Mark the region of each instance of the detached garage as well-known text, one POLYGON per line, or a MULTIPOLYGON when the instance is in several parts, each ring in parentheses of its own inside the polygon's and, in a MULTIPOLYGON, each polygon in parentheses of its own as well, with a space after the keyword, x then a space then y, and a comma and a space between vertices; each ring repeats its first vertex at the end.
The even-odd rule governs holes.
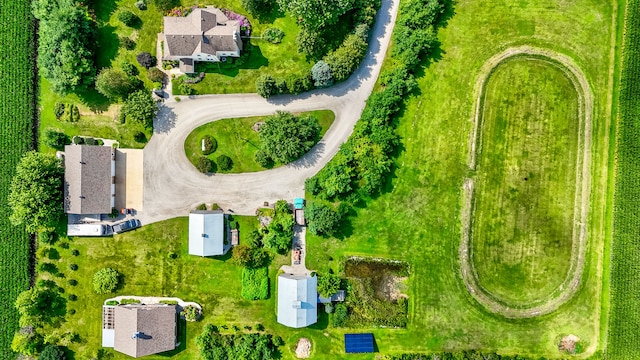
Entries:
POLYGON ((375 351, 374 342, 374 338, 372 333, 363 333, 359 334, 344 334, 345 350, 346 353, 372 353, 375 351))
POLYGON ((213 256, 222 255, 230 248, 224 244, 224 215, 222 211, 194 211, 189 214, 189 254, 200 256, 213 256))

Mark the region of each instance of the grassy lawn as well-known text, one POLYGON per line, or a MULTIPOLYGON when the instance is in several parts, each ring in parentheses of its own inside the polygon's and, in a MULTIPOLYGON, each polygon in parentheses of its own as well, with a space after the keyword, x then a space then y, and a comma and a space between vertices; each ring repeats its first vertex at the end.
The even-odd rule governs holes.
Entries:
MULTIPOLYGON (((201 143, 203 136, 210 135, 216 139, 218 146, 216 151, 206 157, 215 160, 220 155, 227 155, 233 160, 233 168, 228 171, 217 171, 225 173, 236 173, 262 171, 266 169, 255 162, 255 154, 260 148, 259 134, 251 128, 255 123, 266 120, 267 116, 255 117, 225 119, 214 121, 194 129, 185 141, 185 151, 191 163, 195 165, 198 158, 202 156, 201 143)), ((336 116, 331 110, 318 110, 301 114, 310 114, 316 117, 322 129, 320 136, 322 137, 332 124, 336 116)), ((283 165, 278 163, 275 167, 283 165)))
MULTIPOLYGON (((591 0, 560 2, 549 0, 514 1, 501 0, 493 1, 461 0, 456 3, 455 14, 439 34, 442 50, 418 80, 421 93, 407 100, 398 121, 398 133, 402 139, 403 150, 395 161, 396 167, 384 194, 368 201, 367 206, 355 209, 357 214, 338 239, 329 240, 307 235, 307 267, 319 271, 340 270, 344 256, 355 255, 372 256, 403 260, 412 264, 409 281, 409 324, 407 329, 376 333, 376 341, 381 352, 476 349, 495 350, 501 353, 551 357, 562 357, 557 348, 558 335, 574 334, 586 341, 588 352, 602 350, 601 335, 606 329, 607 307, 601 308, 603 263, 603 252, 610 240, 607 202, 611 196, 609 185, 612 155, 610 144, 612 77, 616 23, 615 4, 591 0), (592 134, 591 187, 586 264, 581 286, 573 298, 554 313, 538 318, 514 321, 489 313, 471 298, 461 279, 459 271, 460 218, 463 180, 470 175, 467 165, 468 141, 473 128, 472 120, 476 105, 473 91, 481 66, 492 56, 510 47, 525 44, 554 50, 572 57, 588 79, 595 98, 592 134)), ((555 106, 561 107, 571 103, 563 100, 555 106)), ((513 290, 522 289, 521 285, 514 284, 513 290)))
POLYGON ((569 269, 571 255, 576 181, 576 157, 583 154, 578 152, 578 139, 580 134, 579 97, 572 82, 562 70, 546 61, 529 57, 516 57, 500 64, 491 75, 486 85, 481 124, 481 145, 476 176, 475 207, 473 214, 472 245, 473 261, 481 286, 503 302, 512 306, 526 305, 547 299, 564 280, 569 269))
MULTIPOLYGON (((241 280, 242 268, 232 263, 229 254, 221 257, 205 258, 188 255, 188 217, 182 217, 154 224, 110 238, 73 238, 67 250, 59 245, 66 240, 61 238, 55 246, 60 254, 60 259, 55 261, 64 277, 40 274, 40 278, 55 279, 57 283, 65 289, 64 296, 77 295, 77 301, 68 303, 68 308, 77 310, 75 314, 68 315, 58 332, 74 331, 80 335, 81 341, 70 346, 76 353, 76 359, 87 359, 100 348, 101 330, 101 304, 108 298, 120 295, 176 296, 186 301, 195 301, 203 306, 203 318, 198 322, 185 324, 179 336, 183 346, 172 353, 147 357, 151 359, 166 359, 168 354, 172 359, 199 359, 195 338, 206 324, 227 325, 229 329, 222 331, 231 333, 234 325, 242 329, 247 325, 253 328, 258 324, 263 324, 266 332, 282 336, 286 343, 282 350, 284 359, 293 359, 293 346, 299 337, 309 337, 312 341, 316 358, 335 359, 343 353, 342 336, 343 330, 327 329, 328 317, 320 312, 318 324, 304 329, 291 329, 276 323, 276 274, 280 266, 291 261, 289 256, 277 256, 269 267, 270 287, 270 296, 268 300, 252 301, 244 300, 241 296, 241 280), (102 267, 112 267, 124 275, 124 286, 114 294, 100 295, 93 293, 91 281, 93 274, 102 267), (66 284, 69 279, 76 279, 79 283, 74 287, 66 284), (78 271, 68 270, 71 263, 78 264, 78 271), (174 260, 167 255, 173 251, 178 255, 174 260), (81 255, 74 257, 71 252, 76 248, 81 255), (320 352, 315 347, 323 348, 320 352)), ((258 224, 256 217, 233 216, 239 223, 241 244, 258 224)), ((114 360, 130 358, 112 350, 107 350, 114 360)))

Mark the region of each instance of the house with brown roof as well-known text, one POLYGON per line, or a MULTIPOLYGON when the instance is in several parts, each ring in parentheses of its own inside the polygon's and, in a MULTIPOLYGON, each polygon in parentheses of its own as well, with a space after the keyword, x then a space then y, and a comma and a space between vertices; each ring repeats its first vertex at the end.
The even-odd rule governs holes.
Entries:
POLYGON ((65 166, 64 189, 64 207, 65 213, 83 215, 109 214, 115 205, 115 152, 111 147, 105 146, 75 145, 66 145, 65 149, 64 162, 65 166))
POLYGON ((131 305, 103 306, 102 347, 111 347, 117 351, 135 358, 173 350, 177 347, 177 312, 176 305, 154 304, 149 305, 133 304, 131 305))
POLYGON ((212 7, 196 8, 187 17, 164 17, 163 50, 163 60, 176 60, 180 62, 180 70, 185 73, 194 73, 195 62, 200 61, 214 62, 225 61, 226 57, 239 57, 243 45, 240 36, 240 30, 241 26, 239 20, 231 20, 219 9, 212 7))

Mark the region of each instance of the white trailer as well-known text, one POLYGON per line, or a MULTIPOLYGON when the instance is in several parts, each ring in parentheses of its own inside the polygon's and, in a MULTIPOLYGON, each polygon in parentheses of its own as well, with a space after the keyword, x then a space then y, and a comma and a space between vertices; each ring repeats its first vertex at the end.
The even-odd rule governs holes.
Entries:
POLYGON ((103 236, 107 234, 107 226, 100 224, 69 224, 67 228, 67 236, 103 236))

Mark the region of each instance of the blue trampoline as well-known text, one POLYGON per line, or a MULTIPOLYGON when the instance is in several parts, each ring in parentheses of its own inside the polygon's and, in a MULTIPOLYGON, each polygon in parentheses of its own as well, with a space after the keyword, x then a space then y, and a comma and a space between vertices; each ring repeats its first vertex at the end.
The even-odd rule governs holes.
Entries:
POLYGON ((346 353, 374 353, 374 338, 372 333, 362 333, 360 334, 344 334, 345 349, 346 353))

